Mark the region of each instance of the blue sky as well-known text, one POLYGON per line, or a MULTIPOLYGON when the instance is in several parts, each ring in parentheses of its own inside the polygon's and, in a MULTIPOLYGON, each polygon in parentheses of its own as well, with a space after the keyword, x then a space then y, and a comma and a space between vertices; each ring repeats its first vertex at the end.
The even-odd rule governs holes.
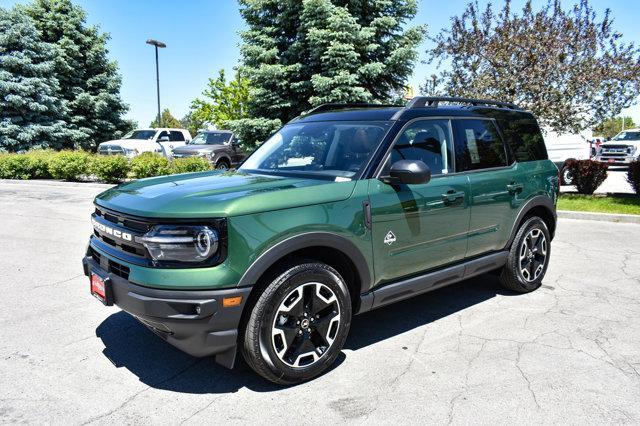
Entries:
MULTIPOLYGON (((209 78, 222 68, 230 72, 239 61, 239 32, 244 25, 239 13, 237 2, 233 0, 108 0, 73 0, 86 10, 89 24, 96 24, 112 36, 108 46, 111 58, 118 62, 123 80, 122 97, 130 105, 129 117, 139 122, 139 126, 147 126, 156 114, 155 63, 153 48, 144 42, 150 37, 166 42, 168 48, 160 50, 160 75, 162 108, 169 108, 178 119, 187 113, 191 100, 200 95, 209 78)), ((616 29, 624 34, 625 40, 640 43, 640 26, 637 21, 640 16, 640 2, 636 0, 591 0, 592 5, 601 12, 608 6, 612 11, 616 29)), ((414 23, 427 24, 432 35, 448 25, 450 17, 461 13, 467 0, 421 0, 414 23)), ((433 72, 433 66, 418 63, 409 82, 416 90, 426 77, 433 72)), ((640 106, 634 106, 627 113, 640 123, 640 106)), ((10 7, 16 0, 0 0, 0 7, 10 7)), ((422 60, 425 56, 424 52, 430 43, 426 40, 420 50, 422 60)), ((524 0, 513 0, 514 7, 519 7, 524 0)), ((564 4, 568 6, 578 0, 564 0, 564 4)), ((495 0, 494 4, 502 4, 501 0, 495 0)), ((479 0, 483 6, 487 0, 479 0)))

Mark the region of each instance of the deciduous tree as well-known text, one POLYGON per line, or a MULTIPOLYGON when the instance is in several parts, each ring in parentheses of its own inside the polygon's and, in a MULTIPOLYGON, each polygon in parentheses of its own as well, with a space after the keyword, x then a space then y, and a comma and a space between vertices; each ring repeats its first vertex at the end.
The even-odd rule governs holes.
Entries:
POLYGON ((496 12, 490 3, 482 11, 477 2, 469 3, 462 15, 453 17, 450 25, 434 38, 435 46, 427 52, 431 61, 439 63, 442 68, 435 80, 430 78, 422 89, 428 93, 445 93, 450 95, 496 99, 514 102, 534 112, 544 124, 558 132, 579 131, 593 126, 635 102, 640 92, 640 51, 634 43, 624 42, 621 34, 614 29, 614 23, 609 10, 599 19, 587 0, 582 0, 568 9, 563 8, 559 0, 549 0, 540 10, 534 10, 530 0, 526 2, 520 13, 512 12, 511 0, 505 0, 501 9, 496 12))
POLYGON ((627 129, 636 127, 636 123, 634 121, 632 117, 626 116, 624 119, 624 127, 622 122, 624 117, 617 117, 608 119, 600 123, 593 128, 594 135, 599 136, 603 136, 606 138, 610 138, 614 136, 620 132, 623 128, 627 129))

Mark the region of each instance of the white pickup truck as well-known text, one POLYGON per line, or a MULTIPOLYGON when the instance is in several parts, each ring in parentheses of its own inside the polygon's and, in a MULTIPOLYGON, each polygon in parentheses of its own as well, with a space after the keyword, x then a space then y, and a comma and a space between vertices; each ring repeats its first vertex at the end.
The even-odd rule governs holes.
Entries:
POLYGON ((185 145, 191 140, 191 136, 188 130, 171 128, 159 128, 157 129, 137 129, 128 133, 120 139, 100 143, 98 147, 98 154, 107 155, 124 155, 130 158, 138 155, 144 152, 156 152, 162 154, 169 159, 173 153, 173 149, 185 145))
POLYGON ((623 130, 609 141, 601 144, 596 155, 596 160, 614 166, 618 165, 622 166, 626 166, 633 161, 640 159, 640 128, 623 130))

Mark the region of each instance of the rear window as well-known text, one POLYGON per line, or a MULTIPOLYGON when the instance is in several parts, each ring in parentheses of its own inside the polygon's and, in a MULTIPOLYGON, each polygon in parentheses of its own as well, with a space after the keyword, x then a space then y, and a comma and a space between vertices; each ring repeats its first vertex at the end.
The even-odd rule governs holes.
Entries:
POLYGON ((516 161, 521 162, 543 160, 548 159, 547 153, 542 134, 536 121, 533 117, 513 114, 508 120, 504 119, 497 120, 505 139, 515 157, 516 161))

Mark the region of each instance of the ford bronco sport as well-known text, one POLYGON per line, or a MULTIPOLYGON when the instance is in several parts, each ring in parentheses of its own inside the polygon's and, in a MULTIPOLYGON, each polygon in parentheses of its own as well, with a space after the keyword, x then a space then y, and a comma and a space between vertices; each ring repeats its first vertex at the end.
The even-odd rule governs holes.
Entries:
POLYGON ((93 294, 106 305, 118 305, 167 342, 194 356, 215 356, 216 362, 231 368, 239 351, 250 367, 268 380, 282 384, 299 383, 323 373, 337 358, 348 335, 351 316, 487 272, 496 272, 507 289, 521 294, 538 289, 547 269, 556 222, 557 169, 548 158, 535 116, 509 103, 473 99, 416 97, 404 107, 358 104, 325 104, 289 122, 248 157, 237 171, 214 171, 143 179, 115 187, 95 197, 94 228, 83 264, 93 294))

